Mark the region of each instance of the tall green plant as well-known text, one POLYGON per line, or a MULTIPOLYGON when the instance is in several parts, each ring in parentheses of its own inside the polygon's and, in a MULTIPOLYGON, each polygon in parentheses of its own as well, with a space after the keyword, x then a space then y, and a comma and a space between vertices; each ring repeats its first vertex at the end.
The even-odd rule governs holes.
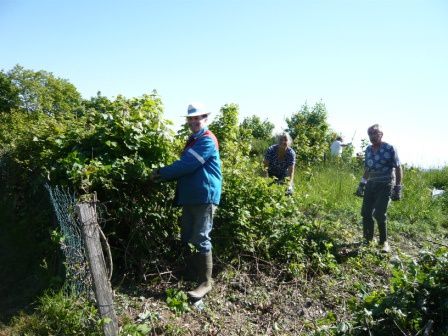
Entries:
POLYGON ((227 155, 231 153, 230 148, 237 140, 239 135, 238 117, 239 111, 239 106, 236 104, 226 104, 221 108, 216 120, 211 123, 209 127, 211 131, 215 134, 219 142, 220 147, 220 151, 221 157, 225 158, 227 155))
POLYGON ((293 146, 297 154, 299 163, 308 164, 317 163, 323 161, 325 154, 328 150, 328 146, 331 136, 329 125, 327 121, 327 110, 325 104, 322 102, 318 102, 311 108, 305 103, 298 112, 292 115, 292 117, 286 119, 289 131, 294 141, 293 146))

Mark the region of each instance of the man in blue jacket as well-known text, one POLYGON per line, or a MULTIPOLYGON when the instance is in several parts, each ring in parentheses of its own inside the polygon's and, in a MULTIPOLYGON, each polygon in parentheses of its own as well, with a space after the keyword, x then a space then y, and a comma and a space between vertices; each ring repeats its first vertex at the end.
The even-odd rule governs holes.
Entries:
POLYGON ((210 235, 212 228, 214 211, 220 201, 222 181, 221 165, 218 142, 215 136, 206 126, 210 112, 206 111, 202 104, 196 103, 188 105, 187 123, 192 133, 189 138, 179 159, 172 164, 157 170, 152 174, 151 179, 157 181, 177 180, 176 197, 176 203, 182 207, 181 230, 181 239, 184 244, 192 243, 198 251, 192 260, 193 264, 186 267, 195 266, 199 281, 199 287, 187 293, 194 299, 200 299, 212 289, 212 247, 210 235))

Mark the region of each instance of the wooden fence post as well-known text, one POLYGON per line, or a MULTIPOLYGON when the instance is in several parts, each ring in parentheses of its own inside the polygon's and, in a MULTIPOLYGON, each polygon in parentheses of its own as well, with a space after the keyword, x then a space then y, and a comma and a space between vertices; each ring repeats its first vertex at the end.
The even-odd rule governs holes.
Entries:
POLYGON ((106 273, 105 261, 101 245, 99 234, 99 226, 97 220, 95 206, 95 202, 84 202, 76 205, 76 212, 80 221, 84 241, 88 256, 89 264, 93 280, 95 296, 100 313, 102 318, 108 318, 109 320, 103 327, 105 336, 118 336, 118 323, 113 304, 113 298, 111 285, 106 273))

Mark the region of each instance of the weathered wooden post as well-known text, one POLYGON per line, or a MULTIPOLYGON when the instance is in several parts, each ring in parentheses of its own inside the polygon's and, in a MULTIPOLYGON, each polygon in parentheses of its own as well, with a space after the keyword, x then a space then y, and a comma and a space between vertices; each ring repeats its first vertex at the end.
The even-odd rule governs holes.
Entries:
POLYGON ((99 234, 99 226, 97 220, 95 204, 95 200, 92 202, 86 202, 78 203, 76 207, 76 212, 81 225, 82 233, 88 256, 89 264, 93 280, 95 296, 100 313, 102 318, 108 319, 103 328, 105 336, 118 336, 118 323, 113 304, 113 296, 110 282, 107 276, 106 271, 105 261, 101 245, 99 234))

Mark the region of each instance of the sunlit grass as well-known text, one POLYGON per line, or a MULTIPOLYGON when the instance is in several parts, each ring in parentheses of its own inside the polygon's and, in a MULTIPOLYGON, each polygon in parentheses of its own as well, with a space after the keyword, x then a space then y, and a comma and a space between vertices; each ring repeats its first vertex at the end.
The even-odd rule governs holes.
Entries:
MULTIPOLYGON (((448 229, 448 218, 447 195, 433 199, 431 192, 435 184, 440 188, 446 187, 448 179, 448 169, 436 171, 425 171, 405 167, 404 174, 404 198, 398 202, 391 202, 388 212, 389 222, 388 226, 390 234, 406 233, 413 236, 434 234, 448 229)), ((354 168, 350 165, 342 162, 328 162, 319 166, 304 169, 296 168, 295 184, 296 194, 304 208, 317 207, 327 212, 327 215, 346 222, 348 218, 355 222, 361 222, 360 211, 363 199, 353 196, 363 172, 361 168, 354 168)))
POLYGON ((353 195, 362 173, 355 170, 348 165, 338 162, 334 162, 316 167, 305 169, 297 169, 297 175, 295 179, 296 187, 297 192, 301 195, 304 205, 311 205, 309 204, 319 205, 330 211, 344 212, 349 211, 358 211, 360 204, 360 199, 353 195))

